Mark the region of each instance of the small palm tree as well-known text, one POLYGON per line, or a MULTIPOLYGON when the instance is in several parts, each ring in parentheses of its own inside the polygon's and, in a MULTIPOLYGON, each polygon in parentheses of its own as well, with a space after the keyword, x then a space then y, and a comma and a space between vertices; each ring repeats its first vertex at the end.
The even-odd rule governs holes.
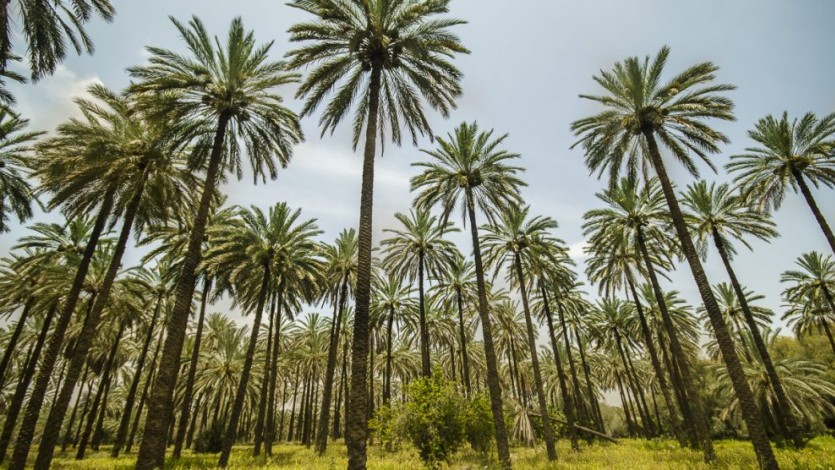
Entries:
MULTIPOLYGON (((639 171, 646 177, 653 170, 660 183, 678 239, 710 318, 713 330, 741 403, 744 417, 760 463, 767 468, 776 468, 777 464, 740 362, 692 240, 658 146, 659 140, 691 174, 697 175, 698 171, 692 153, 713 169, 708 155, 719 152, 719 144, 727 142, 728 138, 705 123, 708 119, 733 120, 733 102, 721 94, 735 88, 730 85, 713 83, 718 67, 708 62, 692 66, 663 83, 661 78, 670 50, 664 46, 653 60, 633 57, 615 65, 612 71, 602 71, 595 79, 609 94, 602 96, 580 95, 606 106, 605 110, 593 116, 575 121, 571 128, 581 139, 574 145, 582 145, 586 152, 586 164, 593 171, 601 173, 608 169, 611 183, 615 182, 624 165, 630 179, 636 179, 639 171)), ((712 452, 705 452, 706 459, 714 459, 712 452)))
POLYGON ((497 214, 520 203, 519 188, 526 185, 517 175, 523 169, 511 165, 510 161, 520 156, 500 148, 507 135, 494 138, 493 131, 480 131, 476 123, 469 124, 463 123, 445 138, 437 138, 438 146, 437 150, 422 150, 432 160, 413 164, 424 171, 411 179, 412 192, 419 191, 414 204, 418 209, 427 209, 439 205, 442 210, 442 220, 446 221, 456 207, 460 205, 465 226, 469 224, 473 249, 478 291, 478 311, 481 322, 487 370, 487 379, 496 434, 497 449, 501 466, 509 468, 511 464, 502 409, 501 391, 496 353, 493 344, 491 322, 488 310, 488 299, 476 217, 477 209, 491 221, 495 221, 497 214))
POLYGON ((269 61, 268 56, 272 43, 257 47, 253 32, 246 32, 240 18, 232 19, 225 47, 218 40, 212 41, 200 20, 194 16, 187 26, 171 18, 189 48, 187 55, 149 46, 150 64, 129 69, 130 76, 136 80, 130 91, 139 95, 148 115, 163 122, 176 122, 176 137, 194 145, 194 168, 205 168, 206 175, 178 282, 175 304, 170 317, 158 375, 153 388, 143 437, 137 461, 137 470, 163 466, 166 434, 173 409, 173 394, 191 301, 195 287, 195 272, 200 261, 205 230, 215 189, 226 170, 242 174, 241 152, 244 148, 256 178, 277 177, 277 162, 284 167, 292 156, 292 146, 303 139, 297 116, 284 106, 281 97, 272 91, 276 87, 297 81, 298 75, 286 73, 283 62, 269 61))
POLYGON ((368 351, 368 323, 371 283, 372 212, 375 156, 377 141, 384 144, 386 130, 395 143, 401 143, 401 127, 407 128, 415 145, 419 134, 432 134, 424 110, 423 100, 447 118, 461 92, 461 73, 448 59, 456 54, 468 52, 450 30, 464 21, 438 17, 447 13, 449 0, 372 0, 365 2, 294 0, 289 4, 310 14, 317 19, 290 27, 290 41, 307 43, 290 53, 290 66, 296 69, 311 65, 315 67, 299 88, 297 96, 306 98, 302 116, 312 114, 323 101, 329 100, 319 122, 323 133, 333 131, 354 106, 353 143, 355 150, 364 131, 365 137, 359 230, 359 265, 353 340, 351 394, 351 406, 347 422, 348 432, 346 438, 349 451, 349 468, 364 468, 366 460, 366 366, 368 351))
POLYGON ((6 110, 0 108, 0 232, 7 232, 10 228, 8 223, 10 213, 14 214, 21 224, 32 216, 32 202, 35 198, 31 187, 26 177, 28 172, 31 143, 43 133, 25 131, 29 121, 18 116, 6 110))
POLYGON ((0 9, 0 70, 6 71, 9 61, 18 59, 12 54, 13 46, 12 41, 15 35, 13 15, 15 10, 20 17, 20 29, 25 40, 28 53, 28 62, 34 80, 53 73, 66 56, 68 42, 80 55, 83 51, 92 54, 94 47, 84 28, 85 24, 95 15, 110 23, 116 13, 110 0, 60 0, 45 2, 34 0, 5 1, 0 9))
POLYGON ((427 377, 431 375, 429 336, 426 321, 425 281, 427 277, 440 278, 442 272, 448 264, 452 262, 455 252, 454 244, 443 238, 445 233, 459 231, 449 223, 439 223, 438 218, 430 214, 427 209, 410 211, 409 216, 396 212, 395 217, 402 225, 404 229, 384 229, 384 232, 393 234, 390 238, 385 239, 381 242, 385 255, 382 266, 393 274, 417 283, 419 298, 419 327, 422 374, 427 377))
MULTIPOLYGON (((835 342, 832 338, 831 325, 835 324, 835 262, 831 255, 824 256, 820 253, 815 251, 802 254, 795 263, 802 269, 785 271, 781 276, 781 282, 789 285, 783 293, 784 298, 791 304, 803 306, 798 313, 801 318, 816 318, 819 323, 819 327, 825 331, 835 352, 835 342), (828 309, 828 314, 824 311, 828 309)), ((793 309, 786 315, 793 318, 798 309, 793 309)), ((803 323, 809 321, 804 319, 803 323)))
POLYGON ((748 134, 759 146, 745 149, 747 153, 733 156, 727 167, 730 172, 735 173, 735 181, 741 188, 743 196, 757 203, 760 209, 778 209, 789 189, 795 192, 800 191, 824 234, 831 250, 835 253, 835 236, 812 194, 808 182, 817 187, 821 185, 832 188, 835 184, 835 112, 820 119, 814 113, 808 113, 799 119, 789 120, 788 115, 785 111, 780 119, 770 115, 760 119, 748 134))

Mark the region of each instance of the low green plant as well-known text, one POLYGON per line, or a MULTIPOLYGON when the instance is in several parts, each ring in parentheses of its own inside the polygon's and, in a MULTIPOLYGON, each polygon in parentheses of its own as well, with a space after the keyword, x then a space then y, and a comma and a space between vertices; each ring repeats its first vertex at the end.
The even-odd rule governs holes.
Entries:
POLYGON ((466 403, 454 384, 446 380, 437 372, 434 376, 421 378, 410 385, 407 400, 403 407, 404 413, 403 421, 406 436, 415 447, 424 465, 429 468, 437 468, 454 454, 463 442, 466 434, 466 403))
POLYGON ((481 392, 467 401, 465 412, 465 426, 467 439, 474 451, 485 454, 490 450, 495 435, 495 431, 490 402, 489 398, 486 393, 481 392))
POLYGON ((369 427, 375 439, 388 452, 398 451, 405 434, 402 407, 397 405, 387 404, 377 408, 374 417, 369 422, 369 427))
POLYGON ((222 450, 225 428, 220 422, 215 422, 210 426, 202 430, 198 434, 195 438, 194 445, 194 453, 218 453, 222 450))

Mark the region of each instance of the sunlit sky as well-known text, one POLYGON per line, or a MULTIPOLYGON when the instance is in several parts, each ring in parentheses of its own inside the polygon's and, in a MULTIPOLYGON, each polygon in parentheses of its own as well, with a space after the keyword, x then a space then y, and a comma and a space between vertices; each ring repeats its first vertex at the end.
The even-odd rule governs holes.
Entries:
MULTIPOLYGON (((672 48, 667 70, 671 74, 697 62, 712 61, 719 66, 719 80, 739 87, 729 94, 735 103, 737 121, 712 123, 732 140, 714 160, 720 171, 718 175, 703 167, 703 176, 710 181, 728 181, 722 168, 730 156, 751 145, 746 133, 758 118, 787 111, 794 116, 810 111, 823 115, 835 111, 835 56, 831 49, 835 41, 835 2, 824 0, 797 2, 769 0, 679 2, 659 1, 453 0, 450 15, 469 22, 454 30, 473 53, 454 59, 464 74, 462 98, 449 120, 429 112, 433 132, 444 135, 461 122, 477 120, 480 126, 509 134, 505 147, 522 155, 519 164, 526 168, 524 196, 534 214, 551 216, 560 223, 558 232, 582 270, 584 239, 581 228, 583 212, 600 205, 594 195, 605 183, 588 174, 581 150, 568 149, 575 140, 568 127, 572 121, 595 112, 598 108, 577 95, 599 92, 591 76, 628 56, 654 54, 665 44, 672 48)), ((224 36, 233 17, 241 16, 247 29, 253 29, 259 42, 275 41, 271 54, 278 60, 291 48, 286 30, 306 16, 278 1, 148 0, 114 2, 118 13, 113 24, 95 20, 87 28, 97 48, 94 56, 70 56, 54 75, 35 84, 13 87, 19 110, 39 130, 52 131, 57 124, 76 114, 72 101, 96 81, 118 90, 129 84, 125 68, 146 61, 146 44, 182 51, 184 45, 167 16, 186 21, 194 13, 204 21, 210 33, 224 36)), ((317 219, 325 240, 333 240, 343 228, 357 226, 362 155, 352 151, 348 125, 320 139, 316 115, 301 122, 308 141, 296 147, 291 165, 274 181, 253 187, 251 174, 225 187, 230 203, 266 207, 282 200, 302 209, 304 216, 317 219)), ((761 303, 782 315, 780 273, 791 268, 799 254, 813 250, 829 252, 824 239, 801 195, 789 195, 775 217, 781 236, 768 244, 754 240, 752 253, 743 250, 734 262, 743 284, 766 297, 761 303)), ((385 155, 378 159, 374 214, 375 242, 380 240, 384 228, 393 227, 393 213, 408 211, 412 199, 407 181, 417 172, 410 165, 424 157, 409 141, 402 148, 387 144, 385 155)), ((679 290, 690 303, 697 304, 698 294, 686 266, 681 266, 664 288, 679 290)), ((833 190, 814 191, 826 217, 835 224, 833 190)), ((711 253, 705 266, 712 282, 727 281, 719 257, 711 253)), ((0 236, 0 252, 4 253, 27 229, 20 227, 0 236)), ((684 170, 670 162, 671 176, 681 187, 693 180, 684 170)), ((281 90, 292 110, 301 110, 301 103, 292 99, 294 87, 281 90)), ((454 238, 465 253, 471 250, 467 236, 454 238)), ((125 265, 135 264, 141 253, 130 249, 125 265)), ((38 215, 35 220, 60 221, 59 214, 38 215)), ((422 139, 419 148, 432 147, 430 140, 422 139)), ((225 311, 228 303, 221 303, 213 311, 225 311)))

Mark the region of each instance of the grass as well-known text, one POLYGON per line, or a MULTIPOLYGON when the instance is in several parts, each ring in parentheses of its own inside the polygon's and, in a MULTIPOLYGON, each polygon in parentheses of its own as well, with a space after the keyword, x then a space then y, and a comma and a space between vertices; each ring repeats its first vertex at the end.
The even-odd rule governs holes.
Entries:
MULTIPOLYGON (((677 468, 696 469, 723 469, 756 468, 756 460, 749 442, 728 440, 715 442, 719 462, 712 466, 704 463, 699 452, 681 448, 674 441, 621 440, 619 444, 598 443, 588 446, 583 444, 580 452, 572 452, 567 441, 561 440, 558 444, 559 459, 555 462, 548 462, 543 447, 529 448, 513 448, 512 455, 515 469, 605 469, 612 468, 635 469, 677 468)), ((269 458, 251 456, 251 446, 236 446, 233 451, 230 468, 301 469, 321 470, 345 468, 347 462, 346 449, 340 441, 330 445, 326 456, 320 458, 310 449, 297 445, 281 445, 274 448, 274 455, 269 458)), ((818 437, 811 441, 805 449, 799 451, 788 448, 774 448, 782 469, 835 469, 835 437, 818 437)), ((104 446, 97 452, 90 452, 84 461, 74 461, 72 453, 56 456, 53 468, 87 470, 109 469, 118 470, 133 469, 135 454, 113 459, 109 458, 109 448, 104 446)), ((379 446, 370 446, 369 451, 368 468, 378 470, 402 470, 422 467, 414 449, 407 446, 397 452, 387 453, 379 446)), ((454 456, 448 467, 454 469, 475 469, 494 468, 495 461, 473 452, 467 447, 454 456)), ((214 454, 187 454, 177 461, 168 461, 166 469, 180 469, 215 468, 218 456, 214 454)))

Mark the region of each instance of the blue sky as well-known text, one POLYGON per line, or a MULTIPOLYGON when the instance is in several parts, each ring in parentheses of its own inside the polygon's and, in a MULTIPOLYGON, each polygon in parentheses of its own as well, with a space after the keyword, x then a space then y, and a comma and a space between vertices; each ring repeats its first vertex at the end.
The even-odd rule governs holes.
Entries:
MULTIPOLYGON (((505 147, 520 154, 528 187, 522 192, 534 213, 554 217, 561 225, 556 235, 565 240, 582 269, 582 213, 599 205, 594 195, 604 186, 584 166, 581 149, 568 149, 575 140, 568 129, 571 122, 596 111, 595 104, 579 99, 577 94, 599 92, 591 76, 627 56, 655 54, 666 43, 672 50, 667 70, 671 73, 706 59, 719 65, 719 80, 739 87, 728 95, 735 101, 737 122, 713 123, 732 140, 714 160, 720 170, 732 155, 751 145, 746 133, 758 118, 787 111, 794 116, 810 111, 822 115, 835 112, 835 56, 830 48, 835 42, 835 2, 825 0, 797 2, 769 0, 678 2, 661 1, 453 0, 451 15, 469 22, 455 30, 472 53, 454 60, 465 75, 459 109, 447 120, 431 114, 431 124, 436 134, 445 134, 462 121, 477 120, 482 127, 509 134, 505 147)), ((75 112, 71 101, 95 81, 118 90, 128 84, 125 68, 146 61, 145 45, 182 49, 182 43, 167 16, 185 21, 194 13, 204 20, 210 33, 224 36, 232 18, 239 15, 260 41, 275 41, 271 54, 278 60, 291 48, 286 31, 290 25, 304 19, 303 14, 277 1, 148 0, 115 2, 117 13, 114 23, 92 22, 88 29, 97 49, 94 56, 69 57, 56 74, 35 84, 14 87, 20 111, 36 129, 49 131, 75 112)), ((341 229, 357 225, 361 158, 352 151, 348 126, 320 139, 315 115, 302 121, 308 141, 298 146, 290 166, 275 181, 254 187, 250 176, 225 188, 232 204, 268 206, 280 200, 301 208, 306 217, 317 218, 327 240, 333 240, 341 229)), ((762 304, 782 314, 779 277, 801 253, 813 250, 828 252, 823 237, 799 194, 789 196, 775 218, 782 236, 769 244, 753 241, 753 252, 742 251, 735 262, 741 282, 766 297, 762 304)), ((375 199, 375 241, 380 239, 382 229, 392 226, 394 212, 408 210, 411 202, 408 179, 416 173, 410 165, 423 157, 410 143, 399 148, 389 144, 378 164, 375 199)), ((699 297, 685 265, 665 285, 679 291, 694 305, 699 297)), ((825 189, 814 192, 827 218, 835 224, 834 191, 825 189)), ((719 260, 712 252, 705 267, 712 282, 727 280, 719 260)), ((20 227, 0 236, 0 251, 5 252, 26 229, 20 227)), ((681 169, 670 164, 672 178, 682 187, 693 179, 681 169)), ((292 110, 301 109, 290 86, 283 91, 292 110)), ((724 170, 715 175, 705 168, 702 176, 711 181, 727 181, 724 170)), ((455 239, 465 251, 470 249, 466 236, 455 239)), ((430 147, 432 143, 424 138, 418 147, 430 147)), ((137 252, 130 253, 128 262, 137 260, 137 252)), ((55 214, 38 219, 59 220, 55 214)))

